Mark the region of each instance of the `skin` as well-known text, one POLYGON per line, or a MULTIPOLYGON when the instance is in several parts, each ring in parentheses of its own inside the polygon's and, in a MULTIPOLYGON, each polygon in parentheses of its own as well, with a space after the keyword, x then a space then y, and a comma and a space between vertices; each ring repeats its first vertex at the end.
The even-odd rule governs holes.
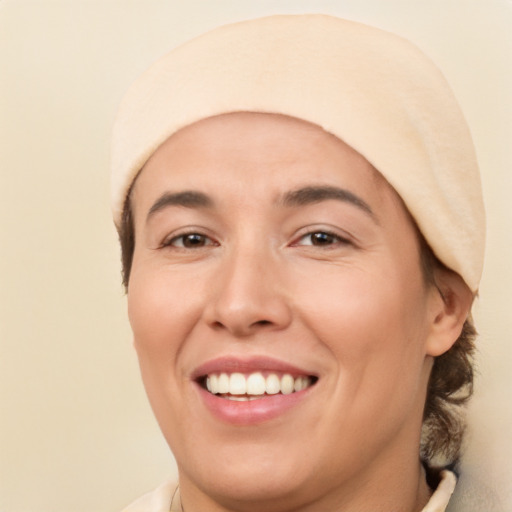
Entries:
POLYGON ((437 287, 426 284, 421 273, 416 229, 400 198, 375 169, 355 150, 318 127, 293 118, 270 114, 237 113, 206 119, 175 133, 153 154, 138 177, 132 193, 136 242, 128 295, 129 315, 145 387, 157 420, 177 460, 183 504, 186 511, 337 511, 408 512, 421 510, 430 497, 418 456, 423 407, 433 357, 447 351, 458 336, 471 304, 471 294, 458 275, 436 270, 437 287), (203 404, 191 375, 199 365, 220 356, 268 356, 293 364, 319 377, 302 402, 272 420, 253 425, 232 425, 213 416, 203 404), (298 205, 282 200, 287 194, 303 187, 335 187, 349 192, 369 208, 341 198, 325 198, 298 205), (155 205, 163 194, 193 191, 206 194, 212 204, 155 205), (183 238, 184 233, 196 233, 200 236, 183 238))

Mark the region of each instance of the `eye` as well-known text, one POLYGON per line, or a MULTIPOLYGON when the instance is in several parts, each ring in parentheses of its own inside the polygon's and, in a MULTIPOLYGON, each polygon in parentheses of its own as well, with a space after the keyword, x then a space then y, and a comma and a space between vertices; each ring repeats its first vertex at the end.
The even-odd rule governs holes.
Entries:
POLYGON ((333 233, 325 231, 315 231, 302 236, 294 245, 298 245, 313 246, 322 247, 331 246, 337 244, 349 244, 350 242, 346 239, 339 236, 333 233))
POLYGON ((201 248, 207 246, 216 245, 214 241, 207 236, 200 233, 186 233, 174 237, 164 242, 163 246, 169 246, 173 247, 190 249, 201 248))

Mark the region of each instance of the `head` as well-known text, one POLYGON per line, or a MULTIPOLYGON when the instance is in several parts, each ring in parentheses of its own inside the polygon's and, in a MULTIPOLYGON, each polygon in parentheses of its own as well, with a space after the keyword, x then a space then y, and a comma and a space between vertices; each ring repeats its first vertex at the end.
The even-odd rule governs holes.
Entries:
MULTIPOLYGON (((474 350, 474 341, 476 333, 470 316, 468 316, 457 339, 447 351, 435 357, 427 391, 423 420, 423 432, 421 444, 421 456, 428 465, 455 465, 458 459, 464 430, 464 423, 460 408, 470 398, 473 388, 473 373, 472 358, 474 350)), ((426 287, 441 290, 437 283, 438 273, 451 274, 450 270, 437 258, 421 233, 398 195, 393 193, 414 229, 419 255, 417 259, 418 269, 426 287)), ((134 185, 127 196, 119 229, 119 237, 121 249, 123 284, 127 293, 128 291, 135 246, 135 235, 133 193, 134 185)), ((389 188, 388 184, 376 169, 372 169, 373 177, 380 187, 389 188)))
MULTIPOLYGON (((450 462, 457 458, 462 428, 452 408, 463 403, 471 393, 472 378, 471 361, 473 331, 469 318, 480 256, 471 257, 460 225, 480 222, 479 204, 474 194, 460 193, 459 170, 449 170, 461 154, 470 188, 478 181, 465 147, 446 156, 446 140, 436 140, 438 119, 424 118, 433 101, 440 113, 450 103, 445 84, 437 74, 417 68, 417 53, 408 46, 399 56, 410 55, 415 68, 399 92, 390 77, 381 80, 384 97, 375 97, 372 87, 360 94, 363 80, 378 72, 371 58, 347 80, 343 69, 341 85, 325 80, 335 91, 318 91, 304 111, 304 99, 287 89, 300 72, 305 89, 318 86, 303 61, 284 72, 269 73, 274 89, 261 81, 256 91, 251 87, 262 66, 246 66, 241 73, 210 77, 213 90, 182 107, 173 94, 173 121, 167 120, 166 108, 153 107, 151 127, 137 142, 124 123, 135 120, 133 108, 123 119, 116 141, 130 147, 118 161, 116 207, 131 322, 145 386, 158 421, 178 461, 180 480, 209 494, 241 500, 257 499, 262 488, 273 501, 329 496, 339 482, 369 481, 386 468, 415 464, 420 455, 420 436, 423 424, 422 456, 431 462, 444 455, 450 462), (259 400, 243 402, 228 400, 238 386, 273 386, 278 377, 282 391, 261 406, 259 400), (445 96, 416 89, 436 81, 445 96), (244 80, 227 93, 217 85, 235 82, 241 75, 244 80), (445 199, 455 187, 459 192, 452 205, 445 199), (350 100, 329 104, 335 93, 350 100)), ((350 43, 380 37, 393 51, 405 44, 376 31, 313 16, 308 25, 337 33, 344 30, 350 43)), ((184 63, 217 43, 221 48, 242 35, 238 28, 185 47, 166 66, 187 67, 184 63)), ((264 43, 275 31, 274 21, 259 21, 244 29, 264 43)), ((279 20, 280 27, 303 35, 305 19, 279 20)), ((148 83, 137 86, 131 96, 146 96, 148 83)), ((152 97, 170 95, 159 82, 152 97)), ((197 85, 196 68, 182 80, 197 85)), ((158 66, 149 72, 149 83, 162 73, 158 66)), ((339 52, 348 43, 341 35, 339 52)))

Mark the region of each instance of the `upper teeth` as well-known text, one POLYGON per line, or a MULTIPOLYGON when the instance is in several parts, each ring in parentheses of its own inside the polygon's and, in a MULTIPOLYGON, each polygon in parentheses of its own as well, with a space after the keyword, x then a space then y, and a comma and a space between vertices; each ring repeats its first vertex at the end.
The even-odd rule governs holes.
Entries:
POLYGON ((239 373, 227 374, 229 373, 211 374, 206 377, 206 388, 213 394, 248 395, 262 395, 266 394, 271 395, 279 393, 288 394, 305 389, 311 385, 311 378, 306 376, 302 376, 295 378, 289 374, 285 374, 281 376, 274 373, 270 373, 265 377, 260 371, 246 375, 239 373))

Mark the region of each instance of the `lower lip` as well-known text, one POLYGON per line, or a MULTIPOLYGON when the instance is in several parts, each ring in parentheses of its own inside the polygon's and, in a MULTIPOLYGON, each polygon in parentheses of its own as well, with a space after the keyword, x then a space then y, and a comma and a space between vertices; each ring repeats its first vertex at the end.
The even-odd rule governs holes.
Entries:
POLYGON ((246 401, 238 401, 226 399, 210 393, 198 384, 196 384, 201 398, 203 402, 212 414, 217 418, 225 422, 236 425, 253 425, 270 421, 284 414, 291 409, 299 405, 312 389, 312 387, 286 395, 280 394, 264 396, 264 398, 246 401))

